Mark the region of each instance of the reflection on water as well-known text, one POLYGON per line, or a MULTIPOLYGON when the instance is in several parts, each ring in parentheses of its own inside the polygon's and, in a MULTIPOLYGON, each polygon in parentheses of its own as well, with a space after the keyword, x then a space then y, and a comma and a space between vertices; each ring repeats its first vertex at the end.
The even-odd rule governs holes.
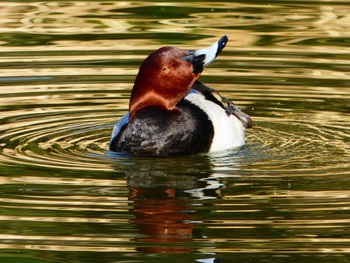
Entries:
POLYGON ((347 262, 350 251, 349 221, 350 129, 349 21, 348 1, 277 1, 202 2, 180 1, 171 2, 31 1, 4 1, 0 3, 0 137, 0 262, 142 262, 297 262, 347 262), (231 39, 218 59, 204 71, 201 80, 235 102, 253 117, 255 127, 248 131, 247 145, 240 149, 215 154, 161 159, 120 156, 107 151, 112 126, 127 110, 130 90, 140 62, 153 50, 165 45, 174 45, 187 49, 206 47, 224 33, 231 39))

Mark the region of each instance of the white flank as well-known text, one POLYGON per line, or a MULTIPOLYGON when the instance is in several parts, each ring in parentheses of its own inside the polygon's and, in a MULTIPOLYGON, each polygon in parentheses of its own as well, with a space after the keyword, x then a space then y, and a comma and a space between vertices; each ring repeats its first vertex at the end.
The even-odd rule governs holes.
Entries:
POLYGON ((207 114, 209 118, 212 122, 214 127, 214 135, 212 143, 209 152, 221 151, 237 147, 242 147, 245 143, 245 129, 242 124, 238 119, 238 118, 232 115, 228 116, 225 111, 220 106, 215 103, 205 99, 204 95, 197 93, 190 93, 184 98, 199 107, 207 114))

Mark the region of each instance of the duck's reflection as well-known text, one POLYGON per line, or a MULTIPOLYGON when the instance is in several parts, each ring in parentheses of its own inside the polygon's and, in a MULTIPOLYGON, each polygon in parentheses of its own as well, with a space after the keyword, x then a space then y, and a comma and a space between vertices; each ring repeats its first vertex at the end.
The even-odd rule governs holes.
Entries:
POLYGON ((177 190, 172 188, 156 189, 146 189, 129 187, 130 193, 130 200, 134 200, 134 207, 130 212, 136 217, 130 222, 135 224, 141 234, 145 235, 144 237, 136 238, 135 241, 140 242, 149 242, 150 246, 143 246, 138 248, 138 250, 153 252, 185 252, 190 251, 193 249, 188 246, 182 246, 174 247, 173 245, 169 246, 162 244, 170 242, 179 244, 180 243, 192 241, 193 236, 192 234, 194 226, 192 222, 194 217, 191 213, 191 204, 184 199, 178 197, 177 190))
POLYGON ((232 177, 237 163, 241 162, 240 151, 234 152, 230 150, 230 154, 216 155, 199 155, 181 158, 136 158, 121 156, 117 156, 117 160, 113 161, 115 169, 120 174, 127 175, 127 186, 129 190, 130 212, 133 216, 130 222, 138 232, 133 239, 136 251, 151 253, 190 253, 196 258, 194 262, 211 262, 220 256, 210 252, 215 246, 207 236, 203 221, 207 219, 210 212, 210 207, 215 204, 215 200, 221 198, 223 187, 226 183, 224 178, 228 176, 232 177))
POLYGON ((201 162, 179 160, 173 159, 169 160, 159 159, 147 160, 143 159, 132 165, 127 173, 128 177, 129 198, 132 202, 132 208, 130 211, 134 217, 130 222, 135 225, 141 235, 135 239, 138 251, 157 253, 189 253, 197 250, 193 245, 193 239, 202 237, 202 233, 196 226, 200 222, 196 217, 196 213, 197 207, 201 206, 204 199, 214 199, 219 198, 221 184, 215 179, 211 178, 210 165, 208 159, 201 159, 201 162))

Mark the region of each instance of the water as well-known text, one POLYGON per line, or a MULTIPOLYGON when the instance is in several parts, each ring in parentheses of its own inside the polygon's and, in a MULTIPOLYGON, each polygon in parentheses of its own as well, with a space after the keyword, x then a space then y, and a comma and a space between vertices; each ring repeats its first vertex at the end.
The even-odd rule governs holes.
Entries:
POLYGON ((275 1, 202 2, 182 1, 169 2, 71 1, 4 1, 0 3, 2 17, 0 21, 0 210, 0 262, 215 262, 349 262, 350 252, 350 176, 350 106, 350 55, 348 26, 350 21, 348 1, 275 1), (247 146, 223 153, 171 158, 136 158, 116 156, 107 151, 112 125, 126 112, 131 87, 140 62, 153 50, 164 45, 174 45, 188 49, 208 46, 226 33, 230 41, 217 60, 204 71, 201 81, 215 88, 250 114, 256 126, 248 131, 247 146))

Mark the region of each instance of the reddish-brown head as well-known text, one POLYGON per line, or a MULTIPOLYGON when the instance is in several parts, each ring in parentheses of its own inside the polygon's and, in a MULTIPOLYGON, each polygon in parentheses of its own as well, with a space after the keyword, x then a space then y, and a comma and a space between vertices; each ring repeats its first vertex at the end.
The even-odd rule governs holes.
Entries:
POLYGON ((191 64, 181 58, 189 54, 185 51, 174 47, 163 47, 154 52, 146 58, 140 67, 137 77, 136 77, 130 101, 130 120, 138 110, 148 106, 158 106, 171 111, 181 99, 185 97, 193 83, 199 76, 200 72, 195 73, 191 64))
POLYGON ((227 41, 227 37, 223 36, 218 42, 208 48, 195 51, 187 51, 174 47, 164 47, 157 50, 148 56, 141 65, 135 81, 130 100, 129 109, 130 113, 129 120, 132 119, 136 112, 141 109, 148 106, 157 106, 169 110, 173 110, 178 102, 186 96, 189 90, 202 71, 204 67, 212 61, 224 47, 227 41))

